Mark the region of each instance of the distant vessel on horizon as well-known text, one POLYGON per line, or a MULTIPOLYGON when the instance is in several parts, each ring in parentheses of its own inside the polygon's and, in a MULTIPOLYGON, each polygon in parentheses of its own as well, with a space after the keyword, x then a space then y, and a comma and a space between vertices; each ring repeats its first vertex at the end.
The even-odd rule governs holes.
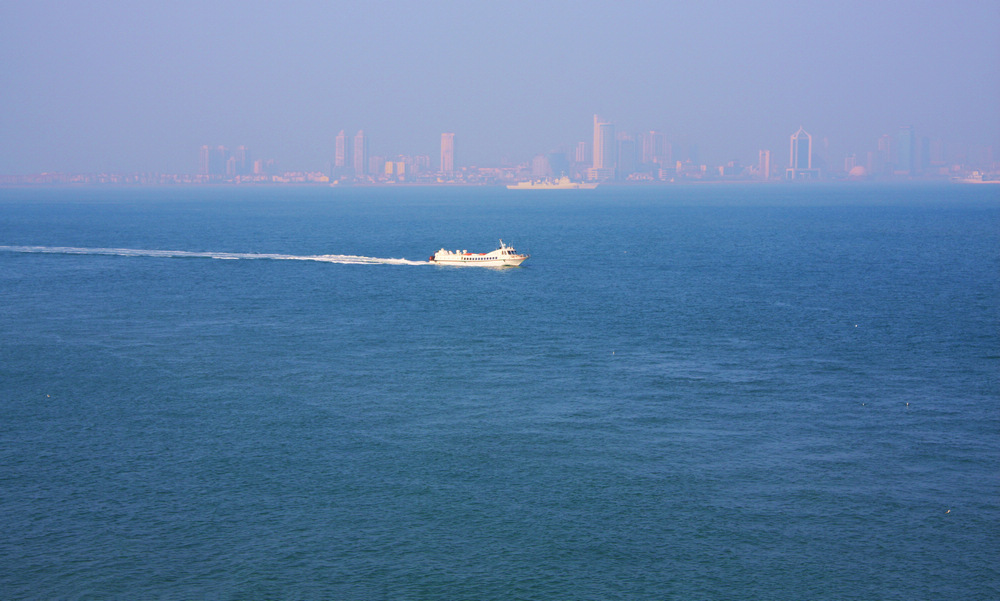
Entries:
POLYGON ((955 177, 951 178, 951 183, 970 184, 1000 184, 1000 180, 985 179, 985 175, 978 171, 974 171, 971 175, 964 177, 955 177))
POLYGON ((568 189, 595 189, 600 184, 592 183, 572 182, 568 177, 564 176, 554 181, 548 179, 537 181, 528 181, 507 185, 507 189, 518 190, 530 189, 535 190, 568 189))
POLYGON ((458 251, 449 251, 442 248, 429 258, 429 262, 433 264, 469 266, 495 267, 518 266, 530 256, 526 254, 518 254, 515 249, 505 244, 501 238, 499 248, 488 253, 470 253, 466 250, 458 251))

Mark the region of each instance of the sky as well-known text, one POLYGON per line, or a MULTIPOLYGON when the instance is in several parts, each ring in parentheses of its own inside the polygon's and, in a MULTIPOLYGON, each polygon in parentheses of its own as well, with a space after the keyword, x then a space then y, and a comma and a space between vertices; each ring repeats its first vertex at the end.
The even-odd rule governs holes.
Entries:
POLYGON ((578 140, 591 142, 594 113, 627 132, 661 130, 676 147, 697 146, 702 161, 716 164, 735 159, 753 164, 759 149, 771 149, 775 162, 787 161, 789 135, 802 126, 818 140, 827 139, 832 156, 874 149, 877 137, 911 125, 917 134, 956 144, 1000 146, 1000 3, 995 0, 906 0, 631 2, 516 0, 497 2, 174 0, 169 2, 4 0, 0 10, 0 175, 57 171, 197 173, 200 145, 250 146, 254 158, 273 158, 286 169, 324 170, 333 157, 336 133, 366 130, 373 155, 428 154, 436 166, 441 132, 455 132, 456 164, 485 166, 529 160, 534 154, 570 149, 578 140))

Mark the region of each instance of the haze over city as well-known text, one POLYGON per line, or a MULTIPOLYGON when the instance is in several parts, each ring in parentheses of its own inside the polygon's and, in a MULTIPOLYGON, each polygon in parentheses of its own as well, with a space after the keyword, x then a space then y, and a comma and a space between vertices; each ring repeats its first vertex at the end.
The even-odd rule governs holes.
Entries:
POLYGON ((224 2, 199 3, 186 0, 167 4, 44 2, 5 4, 0 22, 4 90, 0 116, 0 175, 47 172, 196 172, 202 145, 246 146, 288 168, 326 171, 334 159, 336 133, 366 131, 373 154, 438 156, 442 132, 455 132, 455 165, 495 165, 524 162, 541 153, 570 152, 579 141, 592 141, 595 112, 627 132, 659 131, 676 149, 697 147, 701 160, 718 165, 732 160, 755 164, 759 149, 769 149, 778 165, 788 162, 789 135, 801 127, 826 144, 833 159, 874 150, 879 137, 909 125, 918 133, 956 147, 1000 148, 1000 10, 994 1, 926 2, 603 3, 599 2, 418 3, 224 2))

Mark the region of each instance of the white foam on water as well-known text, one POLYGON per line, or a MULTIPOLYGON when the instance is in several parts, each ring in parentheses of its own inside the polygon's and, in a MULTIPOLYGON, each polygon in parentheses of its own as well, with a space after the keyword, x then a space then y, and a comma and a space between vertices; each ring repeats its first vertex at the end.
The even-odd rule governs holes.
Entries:
POLYGON ((400 265, 430 265, 429 261, 415 261, 398 258, 384 258, 353 255, 308 255, 304 256, 280 254, 262 253, 195 252, 189 251, 113 248, 93 248, 30 246, 0 246, 0 251, 27 253, 128 256, 135 257, 178 258, 202 258, 228 260, 253 259, 314 261, 343 264, 377 264, 400 265))

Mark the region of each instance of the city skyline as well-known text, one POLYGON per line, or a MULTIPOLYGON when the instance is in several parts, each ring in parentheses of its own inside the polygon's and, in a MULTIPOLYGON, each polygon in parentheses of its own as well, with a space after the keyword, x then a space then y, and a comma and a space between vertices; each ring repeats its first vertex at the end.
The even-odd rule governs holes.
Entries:
MULTIPOLYGON (((729 172, 766 180, 781 176, 782 161, 778 152, 778 163, 772 163, 772 149, 757 148, 756 156, 747 161, 736 159, 717 164, 701 161, 697 145, 676 147, 662 132, 651 130, 634 133, 618 130, 612 121, 593 114, 592 140, 561 145, 558 151, 532 153, 533 158, 513 163, 509 161, 499 165, 465 165, 455 160, 455 132, 440 133, 439 158, 436 170, 430 169, 430 155, 407 155, 389 152, 384 156, 365 155, 361 160, 355 154, 364 131, 358 131, 353 149, 348 155, 343 128, 336 136, 334 157, 325 170, 333 180, 345 175, 381 176, 385 162, 402 161, 411 165, 405 173, 433 173, 449 176, 464 167, 494 168, 530 167, 534 177, 568 175, 591 181, 625 180, 631 174, 649 170, 654 164, 657 169, 681 169, 685 163, 704 169, 724 169, 741 168, 748 172, 729 172), (350 169, 345 169, 347 155, 354 160, 350 169), (543 168, 538 160, 545 157, 543 168)), ((838 173, 880 177, 891 175, 911 176, 956 174, 962 170, 1000 171, 1000 157, 993 146, 968 147, 922 136, 910 125, 899 127, 897 131, 872 138, 868 146, 837 156, 830 154, 828 139, 823 138, 823 150, 814 149, 814 137, 801 126, 789 138, 789 148, 784 169, 784 179, 818 179, 838 173)), ((202 146, 200 175, 221 174, 224 170, 209 171, 205 157, 210 146, 202 146)), ((240 164, 247 165, 246 146, 238 146, 236 153, 242 152, 240 164)), ((247 173, 246 168, 236 171, 231 168, 225 174, 247 173)), ((405 172, 398 170, 385 173, 397 176, 405 172)), ((368 148, 368 139, 364 136, 363 148, 368 148)))
POLYGON ((983 179, 1000 180, 1000 161, 993 147, 948 147, 942 140, 919 135, 912 126, 902 126, 893 134, 884 134, 871 142, 869 151, 847 153, 842 157, 830 155, 825 139, 822 150, 814 150, 814 137, 801 126, 789 136, 787 159, 783 164, 780 151, 772 162, 772 150, 760 148, 752 161, 731 160, 719 165, 699 161, 697 146, 676 148, 661 131, 651 130, 634 133, 617 130, 614 123, 594 113, 592 140, 568 145, 570 150, 535 154, 532 159, 515 164, 464 166, 456 162, 454 132, 440 133, 439 160, 435 169, 429 155, 371 155, 368 136, 361 128, 349 142, 343 128, 335 135, 333 155, 321 172, 283 166, 274 158, 257 158, 248 146, 201 145, 198 155, 198 166, 195 171, 171 174, 161 172, 89 174, 50 172, 35 174, 0 174, 0 183, 298 183, 432 183, 485 184, 564 176, 595 182, 668 183, 690 181, 858 180, 906 177, 927 179, 960 178, 982 173, 983 179))
MULTIPOLYGON (((368 137, 364 134, 364 146, 368 155, 360 161, 366 166, 364 173, 376 173, 368 159, 373 157, 387 160, 395 156, 429 156, 439 154, 438 171, 449 173, 461 167, 507 167, 529 164, 539 154, 566 154, 569 161, 596 169, 604 169, 605 155, 616 168, 618 148, 624 137, 635 144, 636 161, 640 163, 688 161, 712 167, 734 162, 747 165, 756 164, 761 151, 768 150, 768 164, 773 156, 779 167, 805 171, 813 169, 813 157, 823 162, 817 168, 829 173, 840 171, 844 160, 853 157, 859 166, 867 164, 872 172, 878 173, 878 165, 868 164, 873 160, 868 154, 883 154, 888 161, 890 139, 898 149, 900 132, 908 132, 912 148, 906 153, 908 166, 902 171, 913 173, 920 171, 913 163, 918 153, 933 154, 937 165, 948 163, 972 169, 991 169, 1000 158, 1000 146, 963 144, 950 140, 927 136, 911 125, 901 125, 869 138, 868 143, 856 148, 831 149, 830 136, 814 137, 801 126, 791 136, 802 134, 807 137, 805 153, 797 160, 794 139, 787 153, 760 145, 740 156, 735 153, 706 153, 732 157, 718 162, 703 159, 704 148, 697 141, 672 139, 662 132, 655 130, 633 132, 620 129, 613 121, 594 114, 591 139, 572 142, 567 140, 548 149, 524 149, 515 161, 507 157, 495 163, 478 163, 455 159, 454 132, 438 134, 439 146, 425 153, 409 154, 395 151, 393 140, 382 140, 378 151, 371 152, 368 137), (921 139, 925 144, 933 143, 936 149, 915 147, 921 139), (443 169, 446 155, 450 168, 443 169), (595 154, 593 149, 599 146, 601 150, 595 154)), ((356 135, 352 145, 348 145, 342 128, 334 139, 332 158, 312 160, 312 166, 284 165, 291 170, 335 171, 346 166, 357 172, 360 163, 345 164, 348 156, 353 161, 359 140, 356 135)), ((585 177, 602 180, 602 176, 585 177)), ((203 167, 198 173, 209 173, 203 167)), ((272 162, 285 162, 273 158, 272 162)))
POLYGON ((441 132, 453 132, 461 142, 455 166, 519 164, 553 151, 576 156, 578 142, 592 139, 591 118, 598 113, 642 148, 642 132, 653 131, 708 165, 757 164, 760 149, 769 149, 777 166, 790 132, 802 125, 830 157, 862 156, 880 135, 896 136, 900 127, 913 126, 916 135, 963 147, 1000 147, 1000 40, 1000 13, 993 2, 972 0, 942 5, 883 2, 806 3, 772 0, 748 6, 719 1, 693 5, 514 2, 500 6, 439 2, 417 5, 395 1, 363 6, 297 1, 277 6, 262 1, 197 3, 189 0, 154 7, 114 1, 97 4, 70 2, 7 5, 0 25, 5 97, 0 113, 0 173, 195 171, 201 145, 243 145, 292 169, 324 170, 337 159, 336 132, 365 130, 368 155, 438 155, 441 132))
POLYGON ((867 151, 830 155, 828 139, 814 149, 814 137, 801 126, 789 136, 787 160, 783 168, 779 151, 773 163, 771 149, 758 149, 756 157, 746 162, 736 159, 718 165, 701 161, 697 145, 676 147, 662 132, 651 130, 634 133, 618 130, 612 121, 593 114, 592 140, 561 145, 564 150, 534 154, 530 160, 498 165, 463 166, 455 158, 455 132, 440 133, 438 162, 433 167, 430 155, 371 154, 369 138, 362 128, 348 141, 344 128, 335 135, 333 155, 322 170, 310 170, 282 164, 274 158, 259 158, 248 146, 201 145, 196 170, 180 173, 136 172, 0 174, 0 184, 39 183, 354 183, 493 184, 564 176, 583 181, 611 183, 670 183, 692 181, 858 180, 895 178, 1000 180, 1000 160, 993 146, 974 148, 946 144, 943 140, 920 136, 913 126, 902 126, 893 134, 886 133, 873 140, 867 151))

